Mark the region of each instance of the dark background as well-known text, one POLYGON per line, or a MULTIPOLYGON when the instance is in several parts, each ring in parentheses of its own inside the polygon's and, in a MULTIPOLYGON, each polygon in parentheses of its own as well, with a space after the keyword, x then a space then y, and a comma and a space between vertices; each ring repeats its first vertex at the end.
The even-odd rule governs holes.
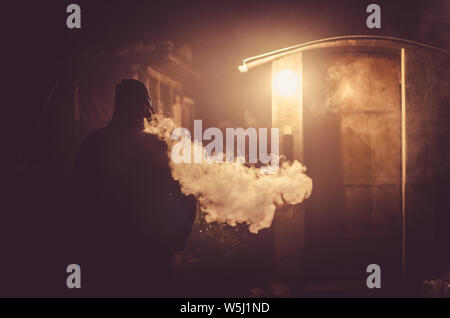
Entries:
MULTIPOLYGON (((245 112, 258 121, 270 123, 270 108, 247 103, 249 94, 256 91, 249 84, 249 75, 258 73, 241 74, 237 68, 245 58, 269 51, 309 41, 335 36, 361 34, 395 36, 449 49, 448 31, 449 5, 445 0, 425 1, 201 1, 30 1, 5 5, 2 10, 7 44, 2 50, 7 54, 6 61, 13 70, 12 80, 14 84, 13 97, 4 104, 4 109, 12 112, 12 118, 6 126, 9 130, 7 136, 11 150, 6 153, 15 161, 26 155, 34 145, 35 124, 53 81, 58 77, 58 63, 70 56, 112 49, 118 50, 137 43, 154 44, 167 40, 173 41, 175 45, 188 44, 192 47, 195 68, 200 75, 196 117, 205 121, 205 126, 220 126, 224 122, 232 122, 234 126, 245 125, 245 112), (68 30, 66 26, 66 6, 74 2, 81 6, 81 29, 68 30), (374 2, 381 6, 381 29, 368 29, 366 25, 366 6, 374 2)), ((32 278, 39 275, 39 271, 33 272, 33 264, 43 264, 42 255, 37 247, 38 236, 64 224, 54 220, 41 218, 43 207, 39 205, 39 198, 29 197, 34 185, 25 186, 13 178, 13 195, 6 199, 6 207, 2 212, 3 258, 4 272, 14 273, 8 281, 7 288, 0 287, 0 295, 7 291, 19 294, 32 278), (25 201, 33 204, 16 204, 25 201)), ((53 236, 49 240, 58 241, 59 237, 53 236)), ((62 222, 70 222, 70 217, 62 222)), ((65 242, 60 242, 62 249, 65 242)))
MULTIPOLYGON (((13 40, 12 53, 27 74, 26 78, 16 72, 26 91, 26 103, 20 103, 21 139, 28 134, 27 128, 38 112, 56 75, 55 63, 66 56, 86 52, 122 48, 141 42, 151 44, 170 39, 177 45, 188 43, 192 48, 196 70, 201 74, 199 101, 200 117, 204 120, 214 123, 227 120, 241 124, 244 112, 246 75, 238 72, 237 67, 247 57, 312 40, 341 35, 363 34, 395 36, 443 47, 448 46, 448 32, 444 32, 448 18, 448 5, 443 1, 376 1, 381 7, 382 29, 368 29, 366 25, 366 6, 374 1, 173 1, 76 1, 81 6, 82 29, 66 29, 66 19, 68 15, 65 10, 70 1, 36 1, 18 4, 12 13, 16 18, 9 23, 9 34, 13 40)), ((254 116, 258 116, 258 109, 251 109, 254 116)), ((9 10, 4 12, 7 19, 11 18, 9 10)))

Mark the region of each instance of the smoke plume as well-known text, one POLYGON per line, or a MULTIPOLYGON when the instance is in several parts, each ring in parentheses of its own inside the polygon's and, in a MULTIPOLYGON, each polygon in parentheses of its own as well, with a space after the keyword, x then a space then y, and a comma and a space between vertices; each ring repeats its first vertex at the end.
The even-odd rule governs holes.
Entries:
MULTIPOLYGON (((285 204, 297 204, 310 196, 312 189, 312 179, 305 174, 306 168, 297 161, 291 162, 283 162, 275 174, 265 175, 260 173, 260 169, 236 162, 230 163, 174 163, 171 159, 170 164, 173 178, 178 181, 184 194, 188 195, 193 194, 200 204, 202 211, 206 213, 205 218, 207 222, 214 222, 227 223, 233 227, 238 223, 246 223, 249 227, 249 232, 256 233, 260 230, 271 226, 276 208, 285 204)), ((156 135, 168 144, 170 158, 171 149, 174 143, 171 139, 171 133, 175 126, 171 119, 160 115, 155 115, 145 131, 156 135)), ((199 145, 193 144, 193 148, 199 145)))

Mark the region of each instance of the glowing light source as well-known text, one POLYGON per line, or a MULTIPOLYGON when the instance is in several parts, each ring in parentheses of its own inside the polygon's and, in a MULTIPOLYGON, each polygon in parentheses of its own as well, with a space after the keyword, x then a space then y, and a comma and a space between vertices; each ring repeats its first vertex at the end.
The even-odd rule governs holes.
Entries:
POLYGON ((246 65, 244 63, 243 65, 239 65, 238 67, 239 71, 244 73, 249 71, 248 70, 248 69, 246 65))
POLYGON ((273 87, 276 93, 283 97, 287 97, 292 95, 296 93, 299 88, 299 77, 297 73, 289 69, 285 69, 277 73, 273 78, 273 87))

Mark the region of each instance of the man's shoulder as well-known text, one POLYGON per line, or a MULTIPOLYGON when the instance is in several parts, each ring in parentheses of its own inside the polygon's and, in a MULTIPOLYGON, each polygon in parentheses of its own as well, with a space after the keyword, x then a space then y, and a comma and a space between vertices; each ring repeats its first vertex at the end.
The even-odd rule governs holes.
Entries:
POLYGON ((158 138, 155 134, 143 133, 140 140, 141 140, 139 149, 143 158, 147 158, 149 162, 153 162, 155 165, 162 166, 166 167, 168 163, 168 147, 166 143, 158 138))
POLYGON ((156 135, 144 132, 141 136, 142 143, 149 147, 161 150, 166 152, 168 148, 166 143, 157 137, 156 135))

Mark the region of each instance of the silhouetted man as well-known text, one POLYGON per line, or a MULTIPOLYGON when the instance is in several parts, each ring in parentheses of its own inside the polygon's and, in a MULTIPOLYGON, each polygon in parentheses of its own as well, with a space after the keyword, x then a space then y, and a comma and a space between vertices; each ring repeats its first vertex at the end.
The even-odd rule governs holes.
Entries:
POLYGON ((166 144, 153 135, 143 132, 145 118, 149 120, 153 112, 151 101, 146 87, 137 80, 125 79, 116 87, 115 112, 109 125, 87 137, 81 146, 74 171, 75 190, 81 222, 77 227, 78 234, 75 234, 75 245, 79 255, 82 274, 82 286, 89 295, 108 296, 164 296, 170 294, 169 273, 169 261, 173 252, 183 248, 191 229, 195 215, 195 199, 182 195, 178 183, 172 179, 170 170, 166 144))

